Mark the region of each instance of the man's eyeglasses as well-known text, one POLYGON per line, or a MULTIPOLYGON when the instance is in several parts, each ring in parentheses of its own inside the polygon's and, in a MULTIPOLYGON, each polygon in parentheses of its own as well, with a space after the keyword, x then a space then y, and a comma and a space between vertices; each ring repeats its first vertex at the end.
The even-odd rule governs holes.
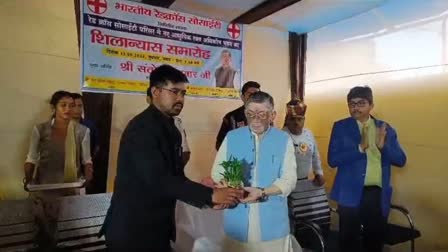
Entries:
POLYGON ((350 108, 354 108, 358 106, 359 107, 364 107, 368 105, 369 103, 368 101, 362 100, 357 102, 353 101, 350 101, 348 104, 348 105, 350 108))
POLYGON ((186 90, 178 89, 170 89, 161 87, 161 89, 168 91, 174 94, 174 95, 184 97, 186 94, 186 90))
POLYGON ((246 111, 245 114, 247 119, 255 119, 257 118, 263 120, 267 119, 269 117, 270 111, 264 111, 258 112, 246 111))

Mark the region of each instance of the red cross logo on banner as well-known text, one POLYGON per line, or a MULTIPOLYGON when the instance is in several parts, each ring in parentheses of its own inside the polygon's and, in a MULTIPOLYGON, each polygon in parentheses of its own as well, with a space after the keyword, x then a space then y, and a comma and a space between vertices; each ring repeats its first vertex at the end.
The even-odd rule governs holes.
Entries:
POLYGON ((89 9, 93 12, 97 14, 103 14, 107 9, 107 4, 106 0, 87 0, 87 4, 89 9))
POLYGON ((236 24, 232 23, 228 25, 227 30, 229 36, 233 39, 237 39, 240 35, 241 31, 239 26, 236 24))

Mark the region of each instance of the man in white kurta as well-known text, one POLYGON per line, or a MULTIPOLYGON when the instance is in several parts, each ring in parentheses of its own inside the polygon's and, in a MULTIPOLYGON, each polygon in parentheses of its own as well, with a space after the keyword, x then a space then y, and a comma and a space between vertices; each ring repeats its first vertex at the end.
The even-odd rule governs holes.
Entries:
POLYGON ((181 118, 176 116, 177 117, 173 117, 176 128, 178 129, 181 135, 182 139, 182 145, 181 143, 182 151, 182 159, 185 167, 188 162, 190 158, 191 154, 191 153, 187 139, 187 135, 184 127, 183 126, 181 118))
POLYGON ((293 216, 292 221, 294 228, 294 232, 304 251, 308 248, 314 250, 320 249, 320 243, 316 241, 315 235, 310 229, 303 226, 302 221, 317 223, 324 233, 328 230, 330 223, 330 214, 327 197, 323 184, 325 183, 321 162, 316 142, 311 130, 304 128, 305 116, 307 105, 300 100, 294 99, 287 103, 287 115, 285 121, 285 126, 283 130, 289 134, 294 144, 297 167, 297 182, 296 187, 289 196, 289 204, 291 215, 293 216), (309 181, 310 170, 313 174, 313 180, 309 181))
POLYGON ((316 141, 311 130, 304 127, 306 108, 307 110, 307 105, 300 100, 292 100, 287 105, 287 115, 285 121, 285 127, 282 129, 289 134, 294 144, 297 167, 297 176, 299 180, 303 179, 307 179, 311 170, 313 171, 314 183, 319 186, 322 186, 325 182, 323 175, 323 171, 320 157, 316 141))
MULTIPOLYGON (((272 97, 262 91, 253 95, 246 105, 246 115, 249 124, 249 128, 254 140, 255 158, 251 173, 250 186, 245 188, 250 194, 244 201, 249 203, 249 222, 247 243, 235 240, 227 236, 224 242, 224 251, 233 251, 231 252, 244 251, 270 252, 274 251, 285 252, 293 251, 294 236, 288 234, 283 238, 267 241, 261 241, 261 234, 259 208, 259 204, 264 204, 254 201, 266 195, 268 201, 270 196, 279 195, 282 197, 287 197, 295 187, 297 177, 296 172, 296 163, 294 153, 294 148, 291 138, 287 140, 286 152, 282 164, 282 172, 270 187, 262 189, 257 188, 257 176, 264 171, 259 170, 258 160, 260 159, 259 153, 260 142, 267 133, 271 130, 278 130, 269 127, 275 116, 272 97), (263 99, 267 97, 271 99, 263 99)), ((217 154, 212 170, 212 177, 215 182, 222 182, 224 169, 220 164, 227 160, 228 140, 226 136, 217 154)), ((283 211, 288 209, 279 209, 279 211, 283 211)))

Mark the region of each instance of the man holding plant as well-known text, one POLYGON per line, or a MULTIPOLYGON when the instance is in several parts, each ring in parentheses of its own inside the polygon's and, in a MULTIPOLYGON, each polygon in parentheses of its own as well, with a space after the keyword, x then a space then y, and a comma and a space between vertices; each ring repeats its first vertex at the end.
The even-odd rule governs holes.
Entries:
POLYGON ((117 164, 117 175, 115 179, 114 192, 101 233, 104 233, 108 251, 142 251, 165 252, 171 251, 170 240, 175 240, 175 208, 176 200, 180 200, 197 207, 202 208, 225 204, 238 204, 243 195, 243 190, 228 188, 216 188, 212 189, 190 180, 184 174, 184 164, 182 160, 181 136, 179 130, 175 126, 173 117, 179 115, 183 108, 186 91, 187 77, 180 71, 169 65, 161 65, 152 71, 150 75, 150 83, 148 94, 151 99, 151 105, 145 110, 130 121, 122 134, 117 164))
MULTIPOLYGON (((293 142, 285 132, 270 126, 276 116, 273 99, 270 95, 264 92, 256 92, 249 99, 245 106, 245 113, 249 126, 236 129, 228 133, 218 151, 212 170, 212 177, 214 181, 222 186, 237 187, 243 187, 248 192, 248 196, 241 200, 242 203, 224 211, 224 229, 226 236, 224 244, 224 251, 292 251, 292 237, 290 234, 288 212, 287 197, 294 188, 297 178, 293 142)), ((223 208, 228 206, 222 204, 223 208)))

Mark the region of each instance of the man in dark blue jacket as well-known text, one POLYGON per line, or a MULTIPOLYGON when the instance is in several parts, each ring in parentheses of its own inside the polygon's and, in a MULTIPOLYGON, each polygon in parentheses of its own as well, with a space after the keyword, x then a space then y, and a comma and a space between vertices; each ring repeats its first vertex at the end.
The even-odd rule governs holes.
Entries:
POLYGON ((328 162, 330 167, 337 168, 337 172, 330 198, 338 202, 340 237, 339 243, 341 252, 358 252, 362 251, 375 252, 382 252, 386 221, 389 213, 392 190, 390 183, 391 165, 402 167, 406 162, 406 156, 399 144, 396 132, 389 124, 372 117, 370 113, 374 105, 371 87, 352 87, 347 97, 348 106, 351 117, 335 122, 333 126, 328 152, 328 162), (361 224, 363 228, 363 240, 361 241, 361 224))

